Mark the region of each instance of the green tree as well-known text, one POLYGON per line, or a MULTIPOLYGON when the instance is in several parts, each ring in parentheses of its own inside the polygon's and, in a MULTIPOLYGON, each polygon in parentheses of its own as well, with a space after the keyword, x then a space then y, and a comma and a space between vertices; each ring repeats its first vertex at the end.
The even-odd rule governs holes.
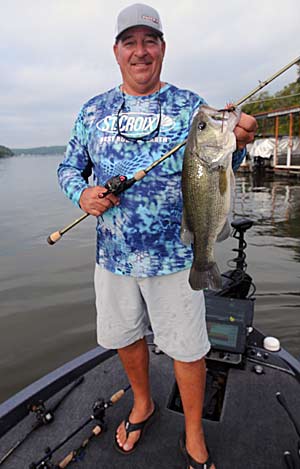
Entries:
POLYGON ((8 148, 4 146, 2 146, 0 144, 0 157, 13 156, 13 152, 8 148))
MULTIPOLYGON (((253 97, 243 106, 242 110, 247 113, 254 115, 264 112, 283 108, 287 108, 300 105, 300 62, 297 65, 297 79, 293 82, 287 85, 281 90, 272 95, 268 91, 264 91, 253 97)), ((257 135, 273 136, 275 131, 275 118, 258 118, 258 124, 259 126, 257 135)), ((281 116, 279 120, 279 135, 289 135, 289 115, 281 116)), ((294 134, 298 135, 300 127, 300 114, 298 113, 293 115, 293 122, 294 134)))

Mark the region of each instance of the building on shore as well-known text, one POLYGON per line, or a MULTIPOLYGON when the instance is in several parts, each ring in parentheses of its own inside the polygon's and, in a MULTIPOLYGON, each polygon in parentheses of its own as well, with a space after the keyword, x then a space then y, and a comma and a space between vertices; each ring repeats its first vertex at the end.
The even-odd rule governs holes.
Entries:
POLYGON ((246 158, 242 165, 242 169, 250 171, 265 170, 274 172, 275 174, 282 175, 300 176, 300 106, 284 108, 258 113, 254 115, 258 121, 260 133, 253 143, 247 146, 248 153, 246 158))

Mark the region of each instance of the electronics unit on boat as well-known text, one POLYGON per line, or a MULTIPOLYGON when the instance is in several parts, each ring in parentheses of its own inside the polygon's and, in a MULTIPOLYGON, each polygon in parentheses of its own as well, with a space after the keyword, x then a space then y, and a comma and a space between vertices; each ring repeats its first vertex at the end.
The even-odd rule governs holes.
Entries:
POLYGON ((242 300, 233 298, 219 297, 219 298, 209 293, 205 293, 206 309, 206 316, 208 333, 211 344, 211 349, 206 358, 235 364, 239 364, 246 349, 247 336, 252 326, 254 311, 254 305, 252 300, 246 299, 242 300))

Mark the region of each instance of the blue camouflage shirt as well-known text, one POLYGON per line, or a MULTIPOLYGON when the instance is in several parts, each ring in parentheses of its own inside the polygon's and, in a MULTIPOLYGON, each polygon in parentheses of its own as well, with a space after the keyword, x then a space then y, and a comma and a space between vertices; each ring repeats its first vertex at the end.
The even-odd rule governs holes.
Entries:
MULTIPOLYGON (((109 178, 118 175, 124 175, 131 179, 138 170, 144 169, 179 143, 186 139, 193 116, 200 105, 204 103, 203 99, 191 91, 179 89, 171 84, 165 84, 159 91, 147 96, 137 96, 123 95, 119 86, 93 98, 82 107, 75 124, 65 157, 58 169, 59 182, 66 195, 78 206, 82 191, 89 186, 87 178, 92 168, 95 185, 104 185, 109 178), (159 135, 147 139, 158 126, 160 118, 159 135), (124 136, 131 138, 143 136, 148 140, 126 140, 124 136)), ((180 230, 182 210, 181 176, 184 148, 181 148, 120 196, 121 204, 110 209, 97 219, 97 250, 96 261, 102 267, 116 274, 144 277, 173 273, 191 267, 192 257, 192 248, 183 245, 180 239, 180 230)), ((233 156, 233 168, 237 169, 244 156, 244 152, 235 152, 233 156)))

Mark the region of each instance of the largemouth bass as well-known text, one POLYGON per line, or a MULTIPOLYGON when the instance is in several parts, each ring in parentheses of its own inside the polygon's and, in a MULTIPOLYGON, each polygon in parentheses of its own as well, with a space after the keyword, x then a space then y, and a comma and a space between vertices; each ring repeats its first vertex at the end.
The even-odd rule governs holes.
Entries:
POLYGON ((229 236, 230 230, 228 221, 231 199, 231 187, 233 178, 232 165, 232 154, 236 147, 236 139, 233 131, 239 119, 239 112, 219 111, 202 104, 193 120, 188 137, 184 155, 182 178, 183 212, 181 231, 181 240, 186 244, 192 244, 194 256, 189 278, 189 282, 193 290, 200 290, 206 288, 219 290, 222 286, 221 274, 214 258, 214 247, 216 240, 221 241, 229 236))

